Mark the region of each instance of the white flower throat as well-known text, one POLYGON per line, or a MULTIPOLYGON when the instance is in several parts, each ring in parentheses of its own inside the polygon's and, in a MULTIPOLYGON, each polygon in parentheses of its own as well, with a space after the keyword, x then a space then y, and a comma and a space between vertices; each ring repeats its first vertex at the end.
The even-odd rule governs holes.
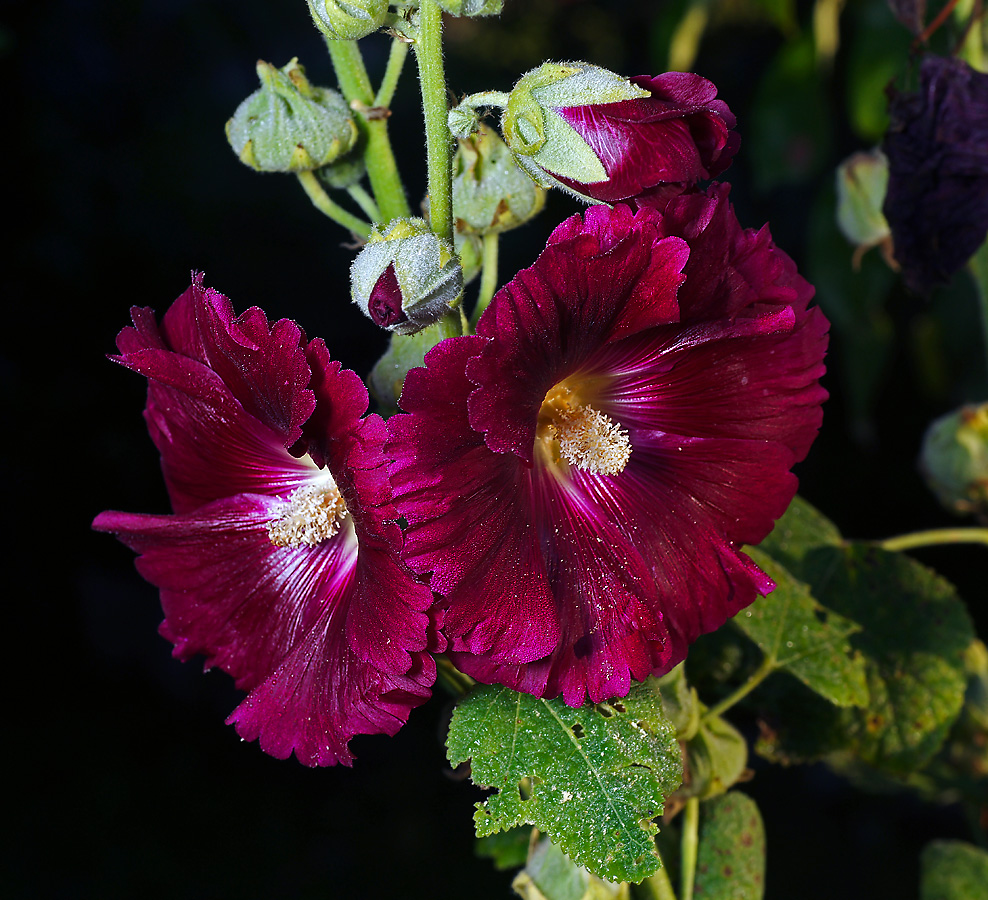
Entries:
POLYGON ((632 450, 628 430, 592 406, 581 402, 576 392, 562 381, 547 393, 538 416, 536 449, 541 451, 547 460, 558 466, 562 461, 588 472, 613 476, 623 471, 630 458, 632 450))
POLYGON ((299 487, 286 498, 284 507, 279 516, 268 524, 268 535, 271 543, 278 547, 297 548, 304 545, 312 547, 336 535, 340 530, 348 514, 347 507, 332 477, 326 473, 319 480, 299 487))

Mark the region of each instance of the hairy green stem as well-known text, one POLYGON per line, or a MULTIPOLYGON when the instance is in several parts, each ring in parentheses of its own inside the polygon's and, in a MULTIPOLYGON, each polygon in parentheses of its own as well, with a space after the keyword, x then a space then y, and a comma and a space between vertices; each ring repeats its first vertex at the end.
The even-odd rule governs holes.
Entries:
POLYGON ((390 107, 408 52, 409 43, 396 37, 392 43, 384 76, 374 99, 373 106, 381 108, 390 107))
POLYGON ((897 536, 874 542, 877 546, 890 551, 900 551, 930 546, 966 543, 980 543, 988 545, 988 528, 968 527, 925 530, 897 536))
POLYGON ((681 883, 680 900, 692 900, 694 887, 698 850, 699 818, 699 808, 700 802, 698 798, 692 797, 686 803, 683 822, 681 840, 681 883))
POLYGON ((346 189, 350 197, 354 200, 373 223, 377 223, 383 221, 379 208, 374 200, 361 185, 355 184, 346 189))
POLYGON ((383 222, 400 217, 407 217, 411 214, 388 134, 387 116, 370 112, 374 109, 375 95, 362 56, 356 42, 327 40, 326 43, 343 96, 357 114, 358 123, 366 135, 365 159, 369 181, 383 222))
POLYGON ((484 235, 482 241, 483 250, 480 286, 475 308, 471 317, 472 323, 475 325, 493 297, 497 288, 498 276, 499 233, 491 232, 484 235))
POLYGON ((442 12, 436 0, 421 0, 420 7, 419 35, 415 45, 424 113, 426 139, 430 220, 432 229, 439 236, 453 242, 451 181, 452 139, 447 123, 448 108, 442 49, 442 12))
POLYGON ((314 206, 330 218, 360 237, 367 238, 371 230, 370 225, 338 205, 329 196, 318 179, 312 171, 305 171, 296 174, 300 183, 314 206))
POLYGON ((709 709, 703 715, 702 720, 706 721, 721 715, 750 693, 776 669, 776 662, 767 655, 758 667, 745 682, 729 695, 709 709))
POLYGON ((643 882, 638 890, 638 896, 642 893, 641 889, 644 888, 648 893, 652 900, 676 900, 676 896, 667 869, 664 865, 643 882))

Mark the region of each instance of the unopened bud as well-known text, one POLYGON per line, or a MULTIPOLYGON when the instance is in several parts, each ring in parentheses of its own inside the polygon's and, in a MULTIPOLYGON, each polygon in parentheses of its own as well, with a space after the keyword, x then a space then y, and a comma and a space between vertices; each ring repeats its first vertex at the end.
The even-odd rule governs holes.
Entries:
POLYGON ((257 70, 262 86, 242 102, 226 125, 227 139, 241 161, 259 171, 297 172, 316 169, 340 157, 354 145, 358 132, 351 112, 342 96, 330 89, 311 86, 296 58, 280 69, 264 61, 258 61, 257 70))
POLYGON ((434 234, 422 218, 395 219, 386 225, 375 227, 367 243, 354 260, 351 269, 351 293, 353 301, 380 327, 402 334, 411 334, 438 321, 458 302, 463 289, 462 269, 451 244, 434 234))
POLYGON ((920 460, 920 466, 928 485, 946 508, 958 514, 974 513, 988 519, 988 403, 977 406, 966 406, 933 422, 924 437, 920 460))
POLYGON ((454 16, 476 17, 498 15, 502 12, 504 0, 438 0, 439 6, 446 12, 454 16))
POLYGON ((837 208, 837 225, 848 241, 856 246, 855 265, 859 264, 861 255, 871 247, 883 245, 886 258, 890 260, 890 232, 888 223, 882 212, 888 181, 888 160, 879 148, 868 152, 856 153, 844 160, 838 168, 836 174, 837 208))
POLYGON ((358 40, 378 30, 383 25, 387 15, 389 6, 388 0, 308 0, 309 11, 316 27, 328 38, 334 40, 358 40))

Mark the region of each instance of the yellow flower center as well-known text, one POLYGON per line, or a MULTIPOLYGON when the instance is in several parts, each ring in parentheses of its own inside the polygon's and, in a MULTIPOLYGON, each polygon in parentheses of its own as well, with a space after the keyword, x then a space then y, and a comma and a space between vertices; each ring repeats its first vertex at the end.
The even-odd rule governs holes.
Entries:
POLYGON ((536 450, 545 462, 558 466, 565 463, 595 474, 614 475, 623 471, 629 460, 632 449, 628 431, 609 417, 581 399, 578 392, 564 382, 560 382, 547 393, 538 415, 536 450))
POLYGON ((320 481, 297 488, 286 500, 282 513, 268 524, 268 535, 271 543, 278 547, 298 548, 304 545, 312 547, 337 534, 348 514, 346 505, 333 479, 326 473, 320 481))

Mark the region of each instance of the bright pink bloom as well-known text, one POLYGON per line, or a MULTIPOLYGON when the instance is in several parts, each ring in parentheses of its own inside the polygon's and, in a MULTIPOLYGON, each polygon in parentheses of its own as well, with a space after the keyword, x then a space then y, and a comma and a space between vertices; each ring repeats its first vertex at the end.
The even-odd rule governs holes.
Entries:
POLYGON ((807 309, 813 291, 767 233, 741 230, 729 204, 726 185, 702 193, 673 199, 665 212, 596 206, 560 224, 537 261, 500 291, 480 321, 479 335, 445 340, 426 355, 425 367, 410 371, 400 401, 407 413, 388 420, 395 504, 408 523, 404 556, 415 571, 427 573, 444 606, 444 629, 455 664, 471 676, 540 696, 562 695, 570 706, 626 694, 632 681, 667 671, 684 659, 689 644, 774 587, 739 547, 762 540, 795 494, 797 482, 789 469, 806 455, 821 422, 823 359, 829 325, 818 309, 807 309))
POLYGON ((629 79, 634 85, 650 92, 651 97, 606 104, 563 107, 555 109, 588 143, 603 165, 608 177, 606 181, 584 184, 556 176, 559 181, 582 195, 610 203, 621 200, 659 208, 671 197, 693 186, 700 180, 716 177, 729 166, 740 145, 740 137, 734 130, 736 119, 724 101, 717 99, 717 88, 712 82, 692 73, 669 72, 656 76, 639 76, 629 79))
POLYGON ((174 656, 186 660, 198 653, 233 676, 248 695, 228 719, 245 739, 259 739, 263 750, 282 759, 294 752, 305 765, 351 764, 348 742, 356 734, 395 733, 430 692, 436 669, 427 649, 431 592, 415 580, 398 558, 400 539, 382 451, 387 430, 379 416, 364 417, 369 397, 359 377, 332 361, 322 340, 307 342, 298 325, 286 319, 271 324, 257 307, 236 318, 226 297, 203 287, 199 276, 157 324, 151 309, 132 309, 134 325, 119 333, 117 361, 150 379, 145 419, 160 456, 175 515, 104 512, 93 523, 140 553, 137 569, 160 590, 165 617, 160 632, 175 645, 174 656))

